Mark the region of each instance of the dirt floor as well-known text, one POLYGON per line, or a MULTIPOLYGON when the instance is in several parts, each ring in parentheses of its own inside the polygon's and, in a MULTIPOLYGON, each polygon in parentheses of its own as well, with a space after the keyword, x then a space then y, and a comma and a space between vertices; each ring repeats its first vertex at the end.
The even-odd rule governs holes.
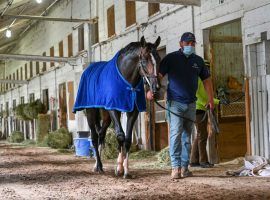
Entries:
POLYGON ((16 145, 10 145, 4 142, 0 142, 0 199, 33 199, 37 200, 42 199, 143 199, 228 199, 270 199, 270 178, 240 177, 234 177, 226 176, 226 171, 239 168, 241 164, 232 164, 218 165, 211 169, 191 168, 195 176, 175 181, 170 180, 170 168, 159 167, 156 163, 156 158, 150 158, 139 161, 131 160, 131 172, 135 175, 134 179, 127 180, 122 178, 118 178, 114 176, 114 161, 104 161, 105 174, 100 175, 91 171, 94 164, 94 160, 90 159, 74 157, 73 154, 64 154, 48 148, 32 147, 28 147, 16 145))

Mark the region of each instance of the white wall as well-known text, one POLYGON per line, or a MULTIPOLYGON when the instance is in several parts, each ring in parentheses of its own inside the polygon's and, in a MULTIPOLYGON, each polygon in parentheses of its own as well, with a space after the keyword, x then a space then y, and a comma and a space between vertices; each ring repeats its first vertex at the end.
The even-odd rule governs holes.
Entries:
MULTIPOLYGON (((202 7, 195 7, 164 4, 160 4, 160 12, 148 18, 148 8, 146 2, 136 2, 136 24, 130 27, 125 27, 125 0, 91 0, 91 18, 98 16, 99 24, 99 39, 100 43, 93 46, 92 61, 109 60, 119 50, 130 42, 139 40, 143 34, 147 41, 154 42, 157 37, 161 35, 161 42, 160 46, 165 46, 167 53, 177 50, 180 47, 178 43, 181 35, 187 31, 194 31, 197 39, 197 43, 196 50, 197 54, 203 56, 203 49, 202 30, 220 24, 241 18, 242 26, 244 57, 245 55, 245 45, 260 41, 261 32, 267 31, 267 36, 269 39, 270 15, 268 11, 270 10, 269 0, 259 0, 255 1, 247 0, 226 0, 222 5, 216 0, 201 0, 202 7), (109 38, 107 36, 107 9, 114 4, 115 6, 116 36, 109 38), (141 25, 143 23, 147 25, 144 30, 141 25), (191 15, 194 11, 194 16, 191 15)), ((28 33, 20 40, 12 53, 23 54, 32 54, 41 55, 45 51, 49 56, 49 48, 55 46, 55 56, 58 56, 58 44, 62 39, 64 43, 64 56, 67 56, 67 35, 73 32, 73 39, 74 55, 78 54, 78 34, 77 29, 74 30, 71 28, 79 24, 72 23, 48 22, 42 21, 32 27, 28 33)), ((74 80, 75 97, 80 75, 83 66, 78 66, 73 69, 70 65, 66 65, 55 71, 47 72, 40 77, 33 78, 29 83, 28 88, 26 85, 0 96, 0 102, 2 103, 12 98, 18 98, 25 95, 26 102, 29 93, 35 92, 35 98, 39 98, 43 89, 49 88, 49 97, 53 96, 57 98, 58 90, 58 83, 74 80)), ((90 18, 90 10, 89 0, 67 0, 61 2, 54 8, 50 11, 49 16, 70 18, 72 13, 72 18, 90 18)), ((27 62, 16 62, 12 61, 7 63, 5 75, 13 74, 19 68, 27 62)), ((69 121, 69 127, 73 130, 79 127, 83 129, 88 126, 84 124, 76 124, 80 117, 76 117, 76 121, 69 121)), ((88 44, 87 27, 85 24, 85 47, 87 50, 88 44)), ((39 67, 42 68, 42 62, 39 67)), ((12 105, 12 99, 9 104, 12 105)), ((35 63, 33 67, 35 70, 35 63)))

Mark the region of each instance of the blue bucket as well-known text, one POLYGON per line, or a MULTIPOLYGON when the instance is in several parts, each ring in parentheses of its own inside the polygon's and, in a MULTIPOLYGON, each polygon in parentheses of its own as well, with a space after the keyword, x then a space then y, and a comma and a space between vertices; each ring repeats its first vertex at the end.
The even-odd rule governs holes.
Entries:
POLYGON ((75 154, 77 156, 85 156, 89 157, 90 155, 90 142, 88 138, 74 138, 75 154))

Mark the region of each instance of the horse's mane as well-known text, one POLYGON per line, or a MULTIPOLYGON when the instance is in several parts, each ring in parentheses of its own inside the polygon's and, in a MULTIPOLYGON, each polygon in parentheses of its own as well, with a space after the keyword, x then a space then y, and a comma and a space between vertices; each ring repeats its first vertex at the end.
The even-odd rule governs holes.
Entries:
POLYGON ((125 53, 124 54, 136 53, 134 52, 141 46, 140 43, 141 42, 132 42, 128 44, 128 45, 121 49, 119 53, 121 54, 125 53))

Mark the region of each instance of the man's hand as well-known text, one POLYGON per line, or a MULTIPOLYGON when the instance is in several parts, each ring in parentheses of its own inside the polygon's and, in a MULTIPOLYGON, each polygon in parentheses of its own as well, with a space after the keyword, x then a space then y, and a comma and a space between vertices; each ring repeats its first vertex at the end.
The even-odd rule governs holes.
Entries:
POLYGON ((146 98, 149 100, 153 100, 154 98, 154 94, 149 90, 146 94, 146 98))
POLYGON ((212 112, 214 109, 215 105, 214 104, 214 100, 213 99, 209 101, 207 105, 210 109, 212 112))

